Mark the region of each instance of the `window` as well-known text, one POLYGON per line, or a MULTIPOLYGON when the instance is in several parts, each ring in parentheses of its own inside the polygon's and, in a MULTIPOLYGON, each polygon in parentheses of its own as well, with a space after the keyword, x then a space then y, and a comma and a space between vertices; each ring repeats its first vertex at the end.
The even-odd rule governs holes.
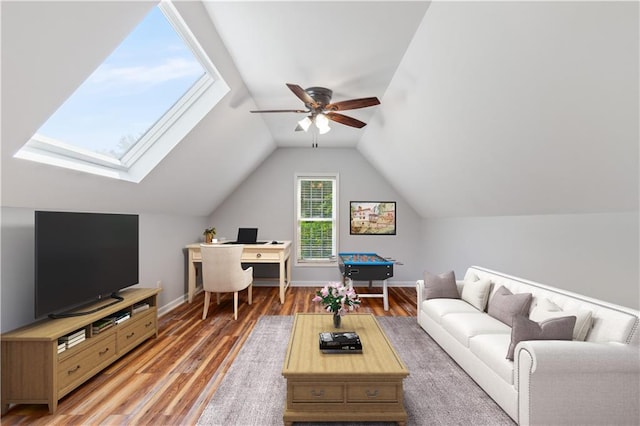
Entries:
POLYGON ((132 32, 73 94, 58 108, 19 152, 16 157, 120 179, 140 182, 229 90, 171 2, 162 2, 151 10, 132 32))
POLYGON ((329 175, 296 175, 296 213, 297 223, 296 230, 297 252, 297 263, 311 263, 315 264, 328 263, 335 261, 337 249, 338 185, 338 174, 329 175))

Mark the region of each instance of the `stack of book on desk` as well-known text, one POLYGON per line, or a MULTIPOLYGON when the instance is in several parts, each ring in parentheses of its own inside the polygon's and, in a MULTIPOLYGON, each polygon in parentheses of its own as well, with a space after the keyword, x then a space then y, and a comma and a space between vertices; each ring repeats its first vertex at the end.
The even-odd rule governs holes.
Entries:
POLYGON ((324 353, 362 353, 362 345, 359 337, 355 331, 348 331, 346 332, 324 332, 320 333, 319 344, 320 350, 324 353))
POLYGON ((62 352, 63 350, 68 349, 80 343, 86 339, 86 329, 82 329, 75 332, 65 336, 59 338, 58 343, 58 353, 62 352), (63 343, 65 345, 65 349, 61 350, 60 348, 63 343))

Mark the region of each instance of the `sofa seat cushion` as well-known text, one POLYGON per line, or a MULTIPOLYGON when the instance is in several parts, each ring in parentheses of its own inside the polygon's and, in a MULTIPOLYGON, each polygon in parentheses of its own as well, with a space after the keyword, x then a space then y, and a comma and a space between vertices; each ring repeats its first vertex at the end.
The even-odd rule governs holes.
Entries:
POLYGON ((440 324, 443 316, 453 313, 476 313, 482 315, 482 313, 466 302, 460 299, 430 299, 422 302, 422 310, 428 314, 430 318, 434 320, 436 323, 440 324))
POLYGON ((497 374, 506 382, 513 385, 513 372, 514 362, 505 358, 505 354, 509 347, 511 340, 511 335, 505 332, 500 334, 484 334, 475 336, 470 339, 469 347, 471 352, 497 374))
MULTIPOLYGON (((444 316, 441 321, 442 327, 464 346, 469 348, 469 341, 472 337, 484 334, 505 334, 510 339, 511 328, 503 323, 488 315, 476 312, 477 313, 451 313, 444 316)), ((508 350, 508 342, 504 349, 508 350)), ((503 351, 502 357, 503 359, 506 353, 503 351)))

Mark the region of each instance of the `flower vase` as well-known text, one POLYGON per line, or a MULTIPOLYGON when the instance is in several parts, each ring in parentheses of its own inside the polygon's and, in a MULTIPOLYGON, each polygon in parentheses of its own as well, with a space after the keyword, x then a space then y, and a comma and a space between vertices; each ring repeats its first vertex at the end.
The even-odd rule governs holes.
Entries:
POLYGON ((341 317, 337 312, 333 314, 333 322, 334 328, 340 328, 341 326, 341 317))

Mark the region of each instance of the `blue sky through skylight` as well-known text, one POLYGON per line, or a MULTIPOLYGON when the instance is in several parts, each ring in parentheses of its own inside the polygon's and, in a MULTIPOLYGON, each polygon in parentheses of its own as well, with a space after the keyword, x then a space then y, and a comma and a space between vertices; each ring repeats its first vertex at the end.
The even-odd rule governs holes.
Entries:
POLYGON ((155 7, 111 55, 106 60, 47 121, 37 132, 44 136, 120 159, 134 143, 150 129, 185 93, 188 89, 204 75, 205 70, 167 20, 159 8, 155 7))

